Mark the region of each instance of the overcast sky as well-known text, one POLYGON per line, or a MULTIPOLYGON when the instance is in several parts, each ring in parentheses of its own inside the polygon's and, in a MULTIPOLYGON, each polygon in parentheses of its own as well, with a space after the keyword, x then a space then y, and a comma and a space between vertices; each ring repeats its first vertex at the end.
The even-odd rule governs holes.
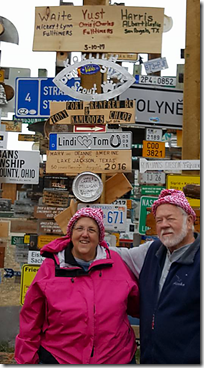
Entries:
MULTIPOLYGON (((27 68, 31 69, 31 77, 38 77, 38 69, 47 69, 48 73, 48 77, 54 77, 55 73, 55 68, 56 52, 33 52, 32 49, 34 30, 35 7, 40 6, 60 6, 59 0, 11 0, 9 1, 3 0, 0 9, 0 15, 6 18, 14 24, 19 34, 19 45, 4 42, 0 42, 1 58, 0 65, 6 67, 12 67, 27 68)), ((185 60, 180 58, 180 50, 185 48, 185 33, 186 11, 186 0, 138 0, 124 0, 125 6, 152 7, 159 7, 164 8, 164 14, 173 19, 173 26, 170 31, 163 33, 162 42, 162 57, 166 57, 169 68, 161 72, 162 75, 169 76, 176 76, 177 64, 183 64, 185 60)), ((21 142, 20 148, 24 150, 31 148, 31 143, 26 142, 24 143, 21 142)), ((8 148, 13 147, 14 141, 14 134, 12 132, 12 143, 9 138, 8 144, 8 148)), ((74 5, 83 6, 83 1, 77 0, 73 0, 74 5)), ((23 127, 23 132, 26 132, 25 123, 23 127)), ((15 145, 18 145, 17 137, 15 145)), ((115 2, 111 0, 111 5, 115 2)))

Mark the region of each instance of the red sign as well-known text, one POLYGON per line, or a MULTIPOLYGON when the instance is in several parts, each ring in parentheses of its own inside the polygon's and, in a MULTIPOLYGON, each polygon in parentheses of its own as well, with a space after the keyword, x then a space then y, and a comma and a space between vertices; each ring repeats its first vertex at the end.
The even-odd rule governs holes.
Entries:
POLYGON ((80 125, 74 125, 74 130, 72 131, 81 133, 86 132, 98 132, 96 133, 105 132, 106 130, 106 125, 88 125, 84 126, 80 125))

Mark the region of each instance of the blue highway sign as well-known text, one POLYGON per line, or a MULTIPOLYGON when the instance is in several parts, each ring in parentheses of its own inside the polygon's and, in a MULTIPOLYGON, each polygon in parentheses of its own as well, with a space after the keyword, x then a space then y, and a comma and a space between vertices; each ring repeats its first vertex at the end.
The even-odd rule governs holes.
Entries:
MULTIPOLYGON (((53 101, 57 102, 70 101, 75 99, 67 95, 56 86, 53 82, 53 78, 28 78, 16 78, 15 95, 15 116, 18 118, 46 118, 50 117, 50 112, 49 103, 53 101)), ((80 85, 80 78, 73 78, 68 81, 67 85, 77 90, 80 85)))

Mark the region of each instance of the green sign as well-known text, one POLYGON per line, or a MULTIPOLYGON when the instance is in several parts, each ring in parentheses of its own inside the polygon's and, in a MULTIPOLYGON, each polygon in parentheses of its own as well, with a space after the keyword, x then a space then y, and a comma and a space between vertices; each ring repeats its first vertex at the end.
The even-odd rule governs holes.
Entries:
POLYGON ((163 189, 167 189, 165 187, 157 186, 141 186, 141 195, 151 195, 158 196, 163 189))
POLYGON ((14 245, 20 245, 24 244, 24 236, 12 236, 11 239, 11 244, 14 245))
POLYGON ((146 218, 148 211, 147 213, 147 208, 152 206, 153 202, 158 199, 158 197, 148 196, 142 196, 140 199, 140 207, 139 224, 139 234, 144 235, 145 235, 148 228, 146 225, 146 218))
POLYGON ((23 123, 30 124, 32 124, 38 122, 43 122, 47 121, 47 119, 41 118, 17 118, 14 116, 13 115, 13 120, 16 121, 23 123))

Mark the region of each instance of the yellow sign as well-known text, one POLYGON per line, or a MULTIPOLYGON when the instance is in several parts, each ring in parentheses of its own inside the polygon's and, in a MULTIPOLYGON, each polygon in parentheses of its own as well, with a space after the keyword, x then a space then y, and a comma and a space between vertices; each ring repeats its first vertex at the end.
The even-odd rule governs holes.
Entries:
POLYGON ((152 158, 165 158, 165 142, 153 141, 143 141, 143 148, 142 155, 143 157, 152 158))
POLYGON ((4 81, 4 75, 5 71, 2 69, 0 69, 0 82, 3 83, 4 81))
MULTIPOLYGON (((167 175, 167 189, 172 189, 183 190, 183 186, 184 188, 187 184, 191 184, 200 185, 200 176, 193 176, 175 175, 167 175)), ((200 199, 188 198, 187 198, 189 202, 192 207, 200 207, 200 199)))
POLYGON ((119 239, 120 237, 120 233, 113 233, 111 234, 115 235, 116 239, 116 247, 119 247, 120 245, 119 239))
POLYGON ((25 264, 22 266, 21 275, 21 280, 20 299, 20 304, 23 305, 24 303, 26 293, 34 278, 35 277, 40 266, 35 266, 27 264, 25 264))
POLYGON ((39 235, 38 238, 38 242, 37 246, 38 248, 42 248, 45 245, 56 239, 60 237, 60 235, 54 236, 56 235, 39 235))

